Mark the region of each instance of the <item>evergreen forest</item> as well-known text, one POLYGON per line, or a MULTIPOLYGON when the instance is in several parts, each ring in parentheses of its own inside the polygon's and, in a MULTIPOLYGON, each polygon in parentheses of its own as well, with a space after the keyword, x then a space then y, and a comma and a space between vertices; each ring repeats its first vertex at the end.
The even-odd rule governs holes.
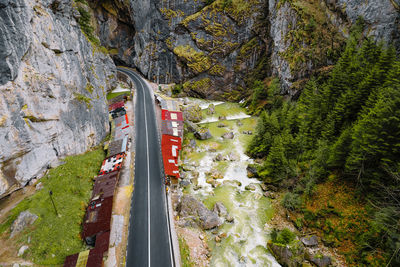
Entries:
POLYGON ((343 52, 335 65, 327 68, 312 77, 306 85, 297 101, 285 100, 279 93, 279 80, 255 81, 253 88, 253 94, 247 104, 252 112, 260 115, 256 134, 248 148, 248 154, 263 161, 257 165, 258 174, 265 182, 278 185, 288 190, 282 201, 283 206, 290 212, 301 215, 297 221, 299 227, 323 228, 327 239, 333 239, 332 246, 343 244, 349 238, 354 247, 351 251, 344 252, 349 262, 371 266, 400 266, 400 92, 400 61, 392 47, 383 43, 376 43, 373 39, 361 37, 363 26, 361 21, 355 26, 343 52), (361 214, 354 221, 343 226, 343 232, 337 230, 344 217, 341 211, 336 211, 328 204, 323 214, 310 211, 306 204, 314 195, 319 185, 324 185, 328 182, 349 185, 354 194, 355 201, 362 204, 361 214), (339 218, 340 223, 332 223, 326 218, 333 214, 339 218))

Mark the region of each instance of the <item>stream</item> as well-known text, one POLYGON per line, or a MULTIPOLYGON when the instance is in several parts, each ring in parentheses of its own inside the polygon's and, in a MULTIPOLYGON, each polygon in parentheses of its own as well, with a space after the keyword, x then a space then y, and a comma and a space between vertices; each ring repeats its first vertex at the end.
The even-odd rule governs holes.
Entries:
MULTIPOLYGON (((201 121, 198 125, 208 127, 213 135, 212 139, 204 141, 196 140, 197 145, 191 156, 182 158, 184 164, 193 165, 198 173, 197 183, 188 187, 184 192, 192 195, 202 201, 211 210, 216 202, 222 202, 230 215, 235 219, 233 223, 226 222, 219 227, 217 231, 206 231, 208 244, 211 250, 210 266, 280 266, 273 256, 268 252, 267 245, 271 228, 268 224, 269 219, 274 215, 269 199, 263 196, 259 180, 247 178, 246 166, 254 161, 245 154, 245 145, 252 136, 242 134, 243 129, 254 129, 256 119, 249 116, 242 112, 237 112, 233 114, 225 114, 227 126, 221 129, 216 126, 218 119, 218 114, 211 115, 201 121), (220 172, 222 175, 216 179, 213 187, 210 183, 210 173, 220 172), (219 136, 221 132, 233 132, 234 138, 230 140, 219 136), (216 235, 224 236, 220 242, 216 242, 216 235), (221 154, 218 160, 216 160, 217 154, 221 154), (230 117, 232 121, 228 121, 230 117)), ((195 176, 193 171, 187 172, 189 180, 195 176)), ((209 106, 202 103, 201 108, 209 106)), ((218 105, 223 105, 218 101, 218 105)))

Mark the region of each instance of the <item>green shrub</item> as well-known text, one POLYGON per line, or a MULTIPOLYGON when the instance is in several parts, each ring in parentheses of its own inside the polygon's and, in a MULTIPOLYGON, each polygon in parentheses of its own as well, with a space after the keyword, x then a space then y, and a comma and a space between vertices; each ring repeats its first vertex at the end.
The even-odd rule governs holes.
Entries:
POLYGON ((284 230, 278 231, 278 230, 274 228, 271 233, 270 235, 271 239, 272 242, 275 243, 283 245, 287 245, 291 243, 295 240, 296 236, 296 234, 291 231, 287 228, 282 229, 284 230))
POLYGON ((286 209, 291 210, 293 211, 298 210, 301 208, 303 203, 300 195, 294 193, 288 192, 284 195, 284 196, 282 200, 282 204, 286 209))

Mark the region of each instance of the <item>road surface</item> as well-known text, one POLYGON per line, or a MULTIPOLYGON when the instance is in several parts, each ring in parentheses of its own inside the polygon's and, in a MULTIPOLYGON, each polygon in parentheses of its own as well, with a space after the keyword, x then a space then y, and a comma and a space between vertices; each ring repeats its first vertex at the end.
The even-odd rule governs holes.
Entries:
POLYGON ((160 266, 164 267, 174 266, 173 261, 170 235, 167 214, 165 188, 161 174, 161 155, 152 97, 145 81, 135 72, 131 70, 123 68, 118 68, 118 70, 128 75, 136 85, 136 101, 135 114, 136 140, 135 163, 134 189, 132 197, 127 253, 127 258, 126 267, 160 266))

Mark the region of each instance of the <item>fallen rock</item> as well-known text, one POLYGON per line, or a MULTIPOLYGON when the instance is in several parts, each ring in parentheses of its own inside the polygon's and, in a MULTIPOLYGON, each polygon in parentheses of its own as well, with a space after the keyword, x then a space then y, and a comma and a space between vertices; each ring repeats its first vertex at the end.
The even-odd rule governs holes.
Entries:
POLYGON ((182 164, 181 166, 183 170, 183 171, 187 172, 188 171, 194 171, 195 169, 195 167, 191 165, 187 164, 182 164))
POLYGON ((227 125, 221 122, 219 122, 217 126, 219 128, 227 127, 227 125))
POLYGON ((232 153, 229 153, 228 157, 230 161, 239 161, 240 158, 239 155, 235 154, 237 153, 230 152, 232 153))
POLYGON ((18 252, 18 257, 23 256, 26 251, 29 247, 26 245, 25 245, 21 247, 18 252))
POLYGON ((249 164, 246 169, 247 171, 247 176, 250 178, 255 178, 259 177, 258 172, 257 166, 253 164, 249 164))
POLYGON ((186 180, 181 180, 179 183, 180 186, 182 187, 186 187, 191 184, 190 183, 190 182, 186 180))
POLYGON ((223 157, 222 154, 218 153, 220 154, 216 154, 218 155, 214 158, 214 161, 223 161, 223 157))
POLYGON ((234 222, 234 218, 230 215, 228 214, 226 217, 226 221, 230 223, 234 222))
POLYGON ((43 186, 42 182, 38 182, 40 183, 36 184, 35 188, 37 191, 42 189, 43 187, 43 186))
POLYGON ((216 235, 215 240, 217 243, 221 242, 221 239, 218 235, 217 237, 216 235))
POLYGON ((245 185, 245 190, 255 191, 257 187, 256 184, 252 183, 250 184, 246 186, 245 185))
POLYGON ((233 139, 234 137, 234 136, 233 132, 226 132, 228 133, 224 133, 221 137, 224 139, 233 139))
POLYGON ((225 185, 238 186, 240 187, 242 184, 240 181, 234 180, 227 180, 223 181, 224 186, 225 185))
POLYGON ((197 144, 195 139, 191 139, 189 142, 189 146, 192 148, 196 148, 197 144))
POLYGON ((221 239, 224 238, 228 237, 227 236, 227 233, 222 233, 218 235, 221 239))
POLYGON ((237 120, 237 123, 235 123, 239 126, 243 126, 243 122, 242 124, 241 120, 237 120))
POLYGON ((219 171, 215 169, 212 169, 210 172, 206 172, 205 175, 210 177, 214 179, 222 179, 224 178, 223 174, 219 171))
POLYGON ((228 214, 226 207, 224 206, 222 202, 216 202, 213 208, 213 211, 217 213, 219 216, 224 217, 228 214))
POLYGON ((190 121, 185 121, 185 124, 189 132, 193 132, 193 133, 197 131, 199 127, 197 125, 190 121))
POLYGON ((202 114, 200 106, 197 104, 193 105, 190 105, 184 108, 183 111, 183 116, 185 121, 198 122, 200 122, 202 119, 202 114))
POLYGON ((304 237, 300 239, 301 241, 304 245, 310 247, 319 245, 318 244, 318 239, 316 235, 312 235, 310 236, 304 237))
POLYGON ((206 230, 214 228, 220 226, 222 223, 217 213, 209 210, 205 207, 203 203, 197 200, 193 197, 189 195, 184 195, 181 200, 180 204, 178 208, 179 216, 183 218, 188 217, 193 217, 196 222, 202 229, 206 230))
POLYGON ((226 116, 219 116, 218 119, 219 121, 226 120, 226 116))
POLYGON ((207 115, 211 115, 215 113, 215 108, 214 104, 210 104, 207 109, 207 115))
POLYGON ((268 186, 266 184, 262 183, 261 185, 260 183, 260 186, 262 190, 262 191, 266 192, 264 191, 268 191, 268 186))
POLYGON ((29 212, 30 211, 22 211, 17 218, 13 223, 11 227, 11 233, 10 238, 12 238, 23 230, 28 226, 32 224, 37 220, 38 216, 29 212))
POLYGON ((284 266, 293 267, 302 266, 302 262, 304 261, 304 248, 300 246, 296 247, 289 247, 284 245, 276 244, 269 242, 267 246, 268 246, 269 250, 272 252, 276 259, 280 264, 284 266))
POLYGON ((313 263, 319 267, 323 267, 330 266, 332 263, 331 258, 327 256, 319 254, 319 253, 312 254, 310 253, 306 253, 306 259, 313 263))
POLYGON ((263 195, 268 198, 273 199, 277 198, 276 197, 274 193, 270 192, 267 191, 266 193, 265 191, 263 195))
POLYGON ((201 128, 197 130, 194 134, 195 137, 200 140, 206 140, 212 138, 212 136, 209 130, 210 129, 205 128, 201 128))

